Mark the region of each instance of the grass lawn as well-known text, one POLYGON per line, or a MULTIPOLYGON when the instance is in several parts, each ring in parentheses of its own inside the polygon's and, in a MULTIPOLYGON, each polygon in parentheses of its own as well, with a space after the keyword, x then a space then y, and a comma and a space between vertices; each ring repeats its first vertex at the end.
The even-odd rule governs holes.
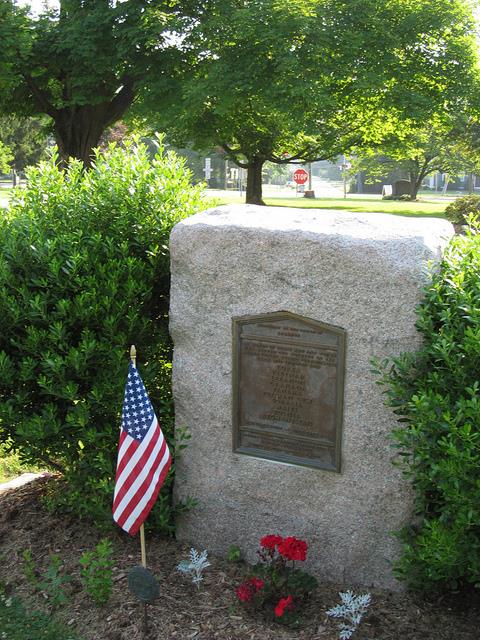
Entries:
MULTIPOLYGON (((264 198, 266 205, 299 208, 308 208, 342 210, 357 212, 378 212, 413 217, 444 217, 444 211, 449 201, 430 199, 416 202, 383 200, 377 197, 361 197, 349 196, 345 199, 339 198, 323 198, 309 199, 301 197, 267 197, 264 198)), ((212 194, 216 204, 244 203, 244 198, 234 194, 225 196, 222 194, 217 197, 212 194)))
POLYGON ((12 193, 12 187, 9 187, 4 185, 0 185, 0 208, 3 207, 7 207, 12 193))
POLYGON ((21 464, 18 455, 14 454, 7 454, 5 445, 0 443, 0 483, 8 482, 10 480, 26 472, 36 472, 40 470, 32 466, 25 466, 21 464))
POLYGON ((13 188, 4 184, 0 184, 0 195, 8 197, 10 196, 13 188))

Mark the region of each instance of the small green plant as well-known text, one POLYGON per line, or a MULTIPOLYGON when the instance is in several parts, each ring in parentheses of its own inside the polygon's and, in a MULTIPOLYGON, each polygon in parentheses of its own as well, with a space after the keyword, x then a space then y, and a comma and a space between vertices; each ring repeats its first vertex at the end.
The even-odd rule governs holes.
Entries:
POLYGON ((109 599, 113 588, 112 571, 113 566, 112 555, 113 551, 111 541, 105 538, 100 541, 93 551, 83 553, 80 559, 82 581, 86 592, 91 596, 97 606, 103 606, 109 599))
POLYGON ((52 554, 49 559, 49 563, 46 570, 42 575, 38 583, 38 588, 46 593, 50 599, 52 608, 55 609, 69 601, 65 591, 66 584, 72 580, 72 577, 61 572, 62 566, 62 560, 58 555, 52 554))
POLYGON ((199 554, 194 548, 190 548, 190 560, 183 560, 177 565, 177 570, 181 572, 192 576, 192 582, 196 585, 199 590, 200 587, 200 582, 203 581, 203 573, 204 569, 211 565, 207 560, 208 554, 206 550, 199 554))
POLYGON ((446 207, 445 212, 447 219, 454 224, 464 225, 467 224, 467 220, 470 215, 477 216, 480 214, 480 196, 478 195, 471 194, 466 196, 458 198, 446 207))
POLYGON ((33 558, 31 550, 24 550, 22 554, 23 562, 23 571, 26 578, 37 590, 45 592, 50 600, 52 608, 55 609, 59 606, 66 603, 68 599, 64 589, 66 584, 72 580, 72 576, 62 573, 62 560, 58 555, 54 554, 50 555, 49 563, 46 569, 43 573, 39 571, 33 558))
POLYGON ((371 602, 371 594, 355 595, 352 591, 348 590, 347 592, 339 593, 342 602, 326 612, 328 616, 345 620, 340 623, 340 627, 339 640, 349 640, 357 629, 371 602))
POLYGON ((236 545, 231 545, 228 550, 227 556, 227 560, 230 562, 237 563, 241 562, 242 558, 242 555, 240 547, 236 545))
POLYGON ((27 549, 22 552, 23 564, 23 572, 27 580, 31 585, 36 586, 38 583, 38 575, 36 569, 35 561, 33 559, 31 549, 27 549))
POLYGON ((280 623, 290 626, 298 625, 301 607, 308 596, 317 586, 317 582, 315 578, 295 567, 295 562, 305 561, 307 552, 307 543, 294 537, 283 538, 278 535, 266 535, 260 541, 260 549, 258 553, 260 560, 252 569, 246 580, 236 588, 236 594, 239 601, 245 606, 261 612, 280 623))

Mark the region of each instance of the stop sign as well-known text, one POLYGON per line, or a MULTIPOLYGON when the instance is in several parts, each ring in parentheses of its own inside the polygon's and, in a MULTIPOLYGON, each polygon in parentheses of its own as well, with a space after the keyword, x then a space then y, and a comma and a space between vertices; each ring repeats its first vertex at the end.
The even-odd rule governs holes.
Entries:
POLYGON ((297 184, 302 185, 306 183, 309 175, 308 172, 301 168, 300 168, 295 171, 293 175, 293 179, 297 184))

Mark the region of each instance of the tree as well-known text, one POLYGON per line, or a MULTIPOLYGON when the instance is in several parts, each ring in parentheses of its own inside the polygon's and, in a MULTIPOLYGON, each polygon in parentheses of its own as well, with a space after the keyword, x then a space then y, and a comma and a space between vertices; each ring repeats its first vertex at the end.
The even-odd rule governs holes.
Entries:
POLYGON ((10 164, 13 158, 13 156, 10 149, 0 141, 0 173, 7 173, 10 169, 10 164))
POLYGON ((477 119, 465 108, 463 112, 449 115, 449 121, 444 117, 442 121, 437 118, 423 126, 404 132, 390 134, 378 145, 358 150, 358 157, 352 164, 351 175, 360 171, 365 171, 370 179, 380 179, 387 174, 396 170, 406 174, 411 185, 410 199, 415 200, 425 178, 433 173, 440 172, 455 175, 466 172, 475 173, 480 170, 480 125, 477 119))
MULTIPOLYGON (((199 149, 219 144, 234 162, 248 169, 247 202, 262 204, 261 175, 263 164, 268 161, 280 164, 333 158, 354 146, 378 140, 387 132, 400 127, 404 117, 411 124, 429 118, 436 108, 455 98, 470 81, 476 56, 471 13, 461 0, 400 0, 395 3, 385 0, 222 0, 209 0, 202 19, 192 27, 182 46, 191 53, 190 63, 178 88, 174 102, 162 107, 161 125, 169 131, 172 140, 183 144, 193 141, 199 149)), ((161 99, 154 88, 150 94, 150 110, 157 109, 161 99)))
POLYGON ((46 114, 52 119, 54 136, 63 161, 75 156, 89 166, 92 155, 92 149, 97 146, 104 130, 122 117, 154 72, 158 86, 167 85, 180 50, 169 40, 181 21, 181 10, 178 0, 123 0, 60 0, 58 10, 46 10, 38 17, 31 17, 12 0, 0 0, 0 111, 20 116, 46 114))
POLYGON ((11 150, 13 154, 12 163, 13 169, 17 172, 23 171, 27 166, 37 164, 40 160, 47 146, 47 134, 45 122, 38 118, 19 118, 12 116, 0 116, 0 138, 11 150))
POLYGON ((412 130, 404 138, 394 134, 387 137, 380 145, 358 151, 363 155, 352 162, 351 175, 363 170, 367 175, 367 181, 377 180, 394 171, 398 171, 406 175, 410 184, 410 200, 416 200, 418 192, 425 178, 433 173, 440 172, 456 175, 464 168, 462 156, 458 154, 456 146, 457 140, 452 130, 446 130, 433 124, 427 124, 425 127, 412 130))

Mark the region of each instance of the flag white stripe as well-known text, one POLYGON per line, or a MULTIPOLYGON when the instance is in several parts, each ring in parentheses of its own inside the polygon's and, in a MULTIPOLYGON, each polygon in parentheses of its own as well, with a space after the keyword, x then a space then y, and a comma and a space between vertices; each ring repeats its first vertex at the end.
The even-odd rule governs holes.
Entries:
POLYGON ((131 441, 135 439, 133 438, 127 434, 127 435, 122 444, 118 452, 118 454, 117 461, 118 459, 117 465, 118 467, 118 464, 125 454, 131 442, 131 441))
MULTIPOLYGON (((122 444, 118 452, 117 465, 118 467, 118 464, 125 454, 131 441, 131 440, 135 441, 135 438, 127 434, 127 437, 122 444)), ((151 430, 151 426, 156 423, 156 417, 154 414, 150 428, 151 430)))
POLYGON ((166 445, 164 454, 147 491, 142 497, 124 524, 122 528, 128 531, 141 513, 149 501, 155 490, 161 473, 168 461, 170 454, 168 447, 166 445))
MULTIPOLYGON (((118 520, 124 510, 125 510, 132 498, 137 492, 139 488, 148 476, 152 467, 161 448, 164 440, 160 431, 160 435, 159 439, 152 450, 145 464, 142 466, 141 471, 127 491, 118 505, 113 515, 114 520, 118 520)), ((124 469, 126 470, 128 466, 124 469)), ((121 478, 124 474, 123 472, 121 478)))
MULTIPOLYGON (((154 415, 150 428, 140 445, 136 450, 121 473, 116 479, 114 496, 114 500, 121 489, 124 483, 128 478, 131 472, 142 456, 147 448, 155 433, 157 426, 157 420, 154 415)), ((126 448, 136 441, 130 436, 128 434, 122 446, 128 443, 126 448)), ((122 459, 119 452, 117 464, 117 469, 120 464, 122 459)), ((163 439, 163 435, 160 429, 161 439, 163 439)))
MULTIPOLYGON (((125 483, 128 481, 135 466, 140 460, 142 455, 146 450, 144 447, 139 447, 135 452, 117 479, 118 490, 120 491, 125 483), (142 448, 142 450, 139 454, 140 448, 142 448)), ((163 434, 157 426, 151 428, 151 429, 147 436, 150 443, 157 430, 159 431, 158 438, 153 450, 150 453, 147 461, 151 459, 151 456, 155 454, 159 447, 161 447, 164 439, 163 434)), ((138 477, 145 476, 144 470, 146 469, 146 464, 142 465, 142 470, 138 477)), ((117 494, 116 491, 114 498, 114 501, 117 494)))

